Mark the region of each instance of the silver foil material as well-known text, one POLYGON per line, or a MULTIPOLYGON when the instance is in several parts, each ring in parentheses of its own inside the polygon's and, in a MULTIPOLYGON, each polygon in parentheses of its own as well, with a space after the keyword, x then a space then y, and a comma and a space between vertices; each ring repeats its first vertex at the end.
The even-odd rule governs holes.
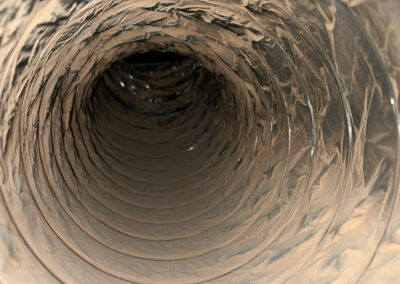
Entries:
POLYGON ((399 98, 400 67, 395 39, 388 15, 397 9, 397 2, 318 0, 156 0, 34 1, 0 0, 0 283, 400 283, 399 98), (130 61, 131 55, 157 51, 180 54, 179 58, 157 64, 130 61))

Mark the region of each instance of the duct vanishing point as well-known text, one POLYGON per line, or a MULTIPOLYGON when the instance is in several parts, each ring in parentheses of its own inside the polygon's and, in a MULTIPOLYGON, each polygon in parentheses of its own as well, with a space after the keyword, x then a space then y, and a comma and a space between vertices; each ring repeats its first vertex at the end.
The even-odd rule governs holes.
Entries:
POLYGON ((400 14, 400 1, 346 0, 103 0, 83 1, 61 0, 0 0, 0 283, 246 283, 400 283, 400 135, 399 97, 400 67, 394 29, 400 14))

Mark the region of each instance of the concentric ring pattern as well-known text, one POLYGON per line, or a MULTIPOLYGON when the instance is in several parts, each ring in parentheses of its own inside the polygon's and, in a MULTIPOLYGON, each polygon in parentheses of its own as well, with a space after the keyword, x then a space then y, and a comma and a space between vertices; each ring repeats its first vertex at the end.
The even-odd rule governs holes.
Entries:
POLYGON ((0 2, 0 68, 0 175, 1 201, 0 278, 6 282, 69 283, 353 283, 381 279, 383 271, 388 282, 400 275, 392 267, 400 263, 399 257, 392 257, 400 248, 399 203, 399 160, 398 69, 393 48, 378 19, 379 11, 373 4, 348 5, 336 0, 317 1, 129 0, 76 2, 64 1, 0 2), (368 24, 369 17, 375 17, 375 23, 368 24))

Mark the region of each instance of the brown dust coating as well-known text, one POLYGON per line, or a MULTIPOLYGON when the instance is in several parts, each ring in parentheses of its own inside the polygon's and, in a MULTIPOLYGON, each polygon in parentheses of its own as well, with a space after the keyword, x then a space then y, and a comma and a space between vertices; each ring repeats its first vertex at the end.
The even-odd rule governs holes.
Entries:
POLYGON ((393 33, 388 31, 386 13, 377 1, 297 0, 237 0, 114 0, 75 1, 71 0, 23 1, 0 0, 0 283, 374 283, 400 283, 400 152, 399 93, 400 71, 393 33))

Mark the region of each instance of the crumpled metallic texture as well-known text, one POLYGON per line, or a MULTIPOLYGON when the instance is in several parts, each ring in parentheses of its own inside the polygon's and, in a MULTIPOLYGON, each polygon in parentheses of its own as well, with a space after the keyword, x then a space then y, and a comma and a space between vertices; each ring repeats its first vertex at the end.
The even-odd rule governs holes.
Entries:
MULTIPOLYGON (((237 0, 96 0, 92 1, 54 0, 1 0, 0 8, 0 283, 377 283, 400 283, 400 198, 399 97, 400 67, 394 32, 388 29, 386 5, 374 1, 352 0, 237 0), (130 118, 129 113, 118 109, 120 105, 93 87, 106 69, 113 70, 103 81, 118 90, 113 84, 114 63, 135 53, 152 50, 175 52, 194 58, 202 65, 191 65, 198 79, 187 78, 196 91, 182 99, 182 106, 189 100, 197 100, 192 115, 169 134, 161 128, 156 135, 148 130, 161 121, 139 110, 135 114, 146 122, 146 129, 132 128, 116 135, 130 118), (155 166, 138 154, 161 154, 186 149, 181 156, 160 159, 155 166), (158 147, 163 139, 178 137, 183 129, 194 136, 193 140, 158 147), (165 173, 165 167, 179 168, 165 173)), ((161 110, 152 104, 152 111, 161 110)))

